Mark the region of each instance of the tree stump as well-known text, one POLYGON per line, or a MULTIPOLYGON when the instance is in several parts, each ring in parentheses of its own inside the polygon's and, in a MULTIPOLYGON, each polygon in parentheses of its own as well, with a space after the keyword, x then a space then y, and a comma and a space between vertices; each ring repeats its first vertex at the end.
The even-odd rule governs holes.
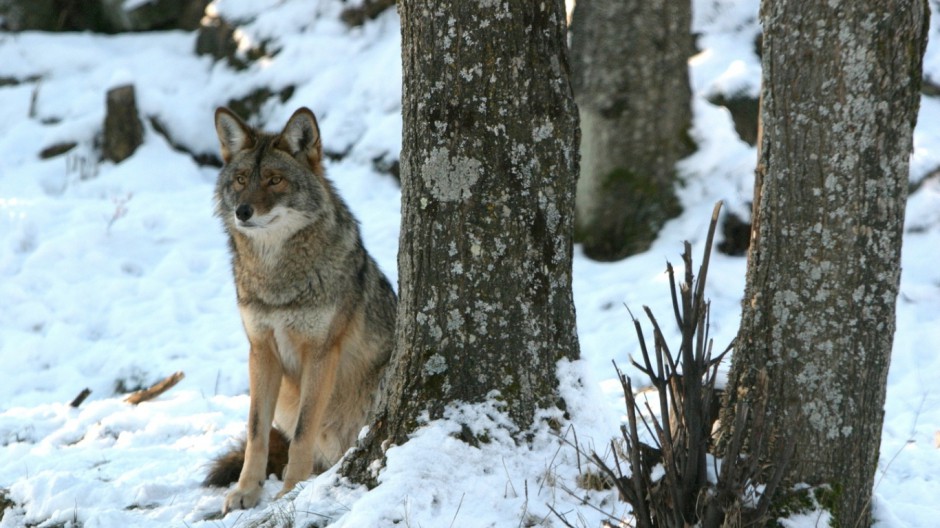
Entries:
POLYGON ((138 114, 134 85, 129 84, 116 87, 111 89, 107 92, 106 103, 107 108, 104 126, 103 158, 118 163, 129 157, 143 141, 143 126, 138 114))

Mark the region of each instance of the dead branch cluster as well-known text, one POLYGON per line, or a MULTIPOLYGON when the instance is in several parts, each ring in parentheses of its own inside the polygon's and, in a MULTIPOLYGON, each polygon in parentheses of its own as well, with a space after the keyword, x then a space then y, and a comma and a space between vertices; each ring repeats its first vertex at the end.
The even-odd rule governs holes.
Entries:
POLYGON ((719 362, 732 347, 733 343, 717 356, 713 356, 713 343, 708 334, 710 305, 703 297, 710 255, 721 202, 715 206, 697 279, 692 274, 691 245, 686 241, 682 256, 685 269, 683 280, 677 287, 674 268, 667 265, 674 316, 682 337, 677 352, 671 350, 663 335, 659 322, 647 306, 644 311, 653 329, 653 348, 649 348, 640 321, 631 315, 639 341, 643 361, 631 360, 632 364, 649 379, 655 398, 636 394, 629 378, 617 369, 626 400, 627 422, 621 426, 621 438, 612 440, 613 464, 593 452, 591 459, 616 487, 622 498, 632 506, 637 528, 700 526, 704 528, 761 525, 767 518, 771 500, 792 452, 782 453, 781 462, 772 469, 759 463, 770 441, 765 433, 763 408, 749 409, 746 403, 738 404, 721 459, 714 456, 713 428, 720 406, 716 378, 719 362), (714 469, 709 476, 708 464, 714 469))

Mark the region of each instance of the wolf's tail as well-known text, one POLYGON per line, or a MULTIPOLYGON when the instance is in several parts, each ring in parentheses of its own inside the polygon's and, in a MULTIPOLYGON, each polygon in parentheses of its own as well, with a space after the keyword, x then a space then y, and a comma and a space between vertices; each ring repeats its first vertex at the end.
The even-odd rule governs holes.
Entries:
MULTIPOLYGON (((233 483, 238 481, 245 459, 246 440, 242 439, 238 446, 216 458, 211 464, 207 475, 201 485, 209 487, 226 487, 233 483)), ((279 430, 272 426, 269 439, 269 448, 266 475, 274 474, 280 477, 287 463, 288 457, 289 439, 279 430)))

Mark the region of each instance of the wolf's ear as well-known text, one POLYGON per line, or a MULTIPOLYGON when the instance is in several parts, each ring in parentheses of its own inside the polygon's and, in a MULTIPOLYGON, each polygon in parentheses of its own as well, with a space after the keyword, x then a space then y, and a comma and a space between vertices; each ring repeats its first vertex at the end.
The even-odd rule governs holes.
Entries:
POLYGON ((224 107, 218 107, 215 113, 215 126, 220 141, 222 158, 225 163, 228 163, 235 154, 243 150, 252 146, 254 142, 254 138, 252 130, 235 114, 230 110, 224 107))
POLYGON ((296 157, 302 153, 315 170, 319 165, 322 158, 322 149, 318 125, 314 113, 305 106, 294 112, 281 133, 277 143, 278 148, 296 157))

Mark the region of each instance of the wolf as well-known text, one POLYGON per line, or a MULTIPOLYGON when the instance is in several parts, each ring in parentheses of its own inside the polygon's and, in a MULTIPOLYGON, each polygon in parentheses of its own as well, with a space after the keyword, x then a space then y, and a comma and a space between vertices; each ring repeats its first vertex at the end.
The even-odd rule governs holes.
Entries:
POLYGON ((268 471, 277 472, 287 450, 280 497, 295 487, 297 483, 332 466, 357 439, 358 432, 369 422, 375 397, 392 348, 397 298, 392 286, 363 246, 357 222, 324 173, 322 148, 316 116, 307 108, 298 108, 278 135, 251 128, 228 108, 218 108, 214 116, 223 162, 215 189, 216 211, 228 235, 238 306, 249 344, 249 411, 245 446, 215 460, 204 484, 226 487, 237 473, 237 485, 226 497, 222 512, 253 507, 258 503, 268 471))

